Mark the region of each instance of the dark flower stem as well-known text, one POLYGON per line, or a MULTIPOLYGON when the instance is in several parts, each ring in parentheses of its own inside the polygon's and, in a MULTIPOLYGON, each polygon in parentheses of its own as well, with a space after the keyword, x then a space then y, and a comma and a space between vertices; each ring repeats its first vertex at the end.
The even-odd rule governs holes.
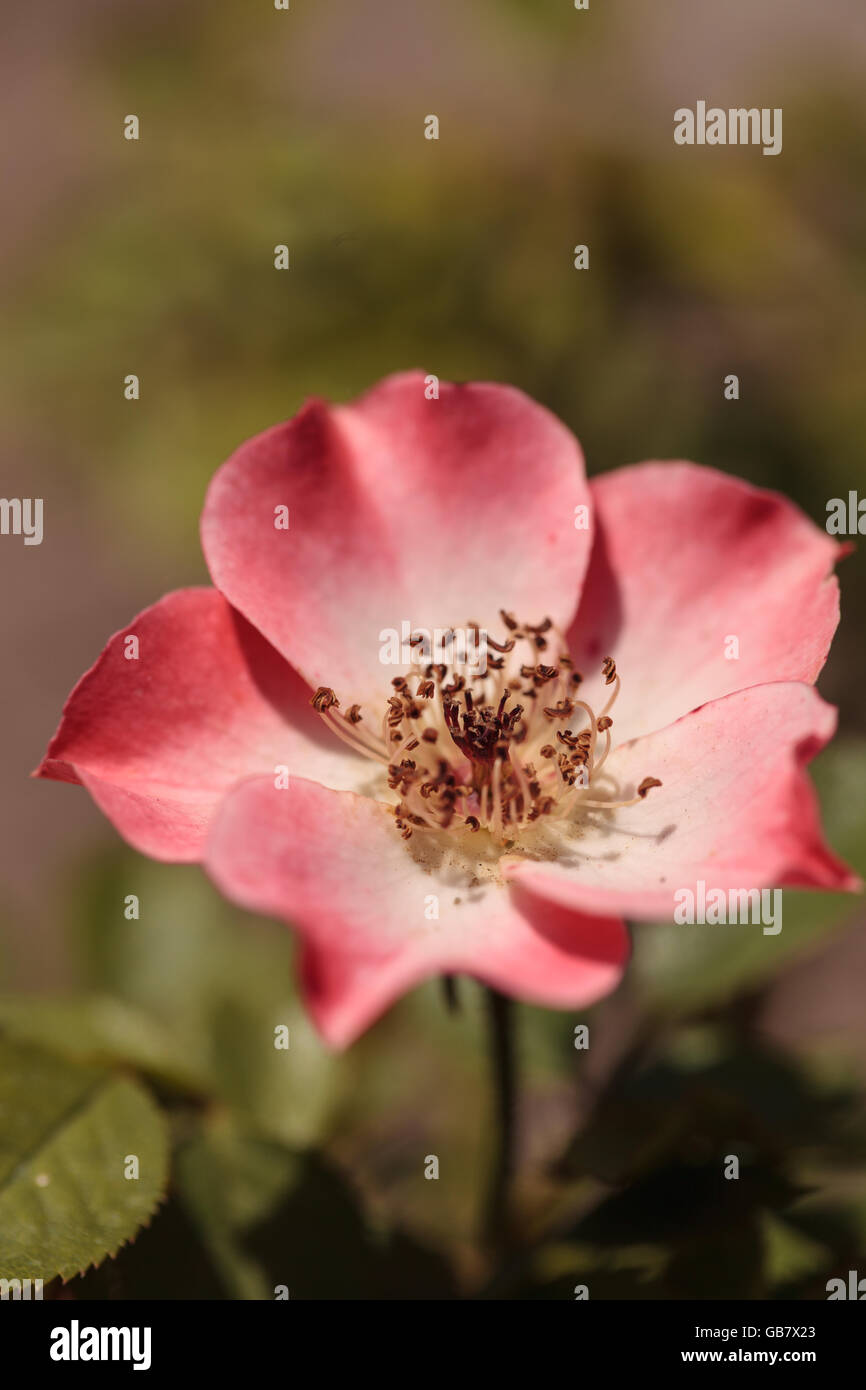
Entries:
POLYGON ((442 982, 443 994, 446 1007, 449 1013, 454 1014, 458 1013, 460 1009, 460 1003, 457 986, 457 976, 447 974, 442 976, 442 982))
POLYGON ((510 1244, 511 1233, 510 1186, 515 1166, 516 1116, 516 1071, 513 1026, 513 1007, 510 1000, 492 988, 485 988, 485 997, 488 1015, 492 1077, 495 1090, 496 1141, 494 1162, 483 1225, 484 1244, 493 1251, 501 1251, 510 1244))

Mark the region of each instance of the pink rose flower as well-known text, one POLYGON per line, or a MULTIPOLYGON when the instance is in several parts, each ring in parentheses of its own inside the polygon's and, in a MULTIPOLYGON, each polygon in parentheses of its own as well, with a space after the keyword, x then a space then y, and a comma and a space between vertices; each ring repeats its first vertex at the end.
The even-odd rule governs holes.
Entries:
POLYGON ((836 714, 813 689, 838 619, 837 544, 785 499, 688 462, 644 463, 586 481, 579 444, 560 422, 516 389, 492 384, 442 385, 439 399, 428 399, 421 372, 390 377, 349 407, 310 401, 295 418, 243 444, 214 476, 204 507, 201 540, 215 587, 171 592, 115 636, 72 692, 38 775, 83 785, 129 843, 159 860, 201 862, 225 896, 249 909, 287 920, 302 934, 301 980, 308 1007, 326 1040, 346 1046, 402 992, 435 973, 466 973, 526 1001, 581 1008, 614 989, 630 950, 624 919, 671 917, 675 892, 703 881, 726 891, 784 885, 852 890, 858 881, 826 845, 805 765, 833 735, 836 714), (410 635, 396 668, 389 633, 410 635), (472 665, 488 635, 486 675, 472 665))

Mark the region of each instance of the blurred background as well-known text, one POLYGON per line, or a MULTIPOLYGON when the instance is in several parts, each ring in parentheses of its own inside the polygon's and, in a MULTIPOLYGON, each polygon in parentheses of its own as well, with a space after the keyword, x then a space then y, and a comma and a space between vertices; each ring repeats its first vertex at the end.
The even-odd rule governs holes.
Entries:
MULTIPOLYGON (((1 537, 0 1035, 15 1057, 136 1074, 159 1103, 173 1155, 167 1200, 131 1247, 65 1286, 64 1296, 270 1297, 279 1282, 295 1297, 569 1297, 582 1281, 594 1298, 825 1297, 826 1279, 866 1265, 866 912, 860 900, 785 892, 784 932, 638 927, 633 968, 619 992, 586 1016, 516 1008, 522 1088, 514 1245, 491 1262, 477 1241, 493 1132, 480 991, 465 981, 453 1016, 433 983, 399 1003, 348 1055, 330 1057, 308 1029, 293 991, 291 934, 228 908, 196 869, 155 865, 127 850, 81 789, 29 781, 71 687, 113 632, 166 590, 207 580, 197 534, 207 480, 241 440, 294 413, 309 394, 347 400, 390 371, 417 366, 446 378, 513 382, 554 410, 579 435, 591 474, 645 458, 688 457, 787 493, 821 526, 831 497, 866 496, 866 12, 858 0, 670 0, 662 6, 627 0, 575 12, 569 0, 293 0, 287 13, 265 0, 48 0, 6 8, 0 96, 5 204, 1 233, 3 496, 45 498, 43 545, 1 537), (675 147, 673 110, 697 103, 784 108, 784 149, 675 147), (289 1066, 269 1043, 278 1022, 293 1027, 289 1066), (719 1183, 720 1154, 741 1154, 741 1181, 719 1183), (290 247, 291 271, 273 270, 276 244, 290 247), (423 1180, 425 1155, 439 1155, 440 1181, 423 1180), (575 244, 590 247, 590 271, 573 269, 575 244), (591 1048, 575 1051, 573 1029, 589 1022, 591 1048), (142 901, 141 921, 123 920, 128 893, 142 901), (123 399, 127 374, 140 376, 141 400, 123 399), (140 117, 139 142, 122 138, 127 114, 140 117), (727 374, 740 376, 740 400, 723 398, 727 374), (424 139, 426 115, 439 116, 440 140, 424 139)), ((831 844, 866 873, 865 558, 856 552, 841 565, 843 620, 819 689, 840 708, 840 736, 814 766, 831 844)))

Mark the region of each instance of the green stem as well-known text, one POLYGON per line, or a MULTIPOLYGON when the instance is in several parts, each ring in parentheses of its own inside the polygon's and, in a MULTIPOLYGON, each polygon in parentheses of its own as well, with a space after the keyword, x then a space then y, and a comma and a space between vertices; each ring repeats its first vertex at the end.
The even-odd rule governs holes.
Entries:
POLYGON ((510 1000, 492 988, 486 988, 485 993, 488 1013, 492 1075, 495 1092, 495 1114, 497 1138, 493 1168, 484 1219, 483 1231, 485 1243, 492 1250, 503 1250, 511 1241, 510 1185, 515 1166, 516 1118, 516 1071, 513 1026, 513 1007, 510 1000))
POLYGON ((457 977, 453 975, 447 974, 442 976, 442 986, 444 999, 446 1007, 449 1013, 454 1014, 458 1014, 460 1007, 460 1002, 457 987, 457 977))

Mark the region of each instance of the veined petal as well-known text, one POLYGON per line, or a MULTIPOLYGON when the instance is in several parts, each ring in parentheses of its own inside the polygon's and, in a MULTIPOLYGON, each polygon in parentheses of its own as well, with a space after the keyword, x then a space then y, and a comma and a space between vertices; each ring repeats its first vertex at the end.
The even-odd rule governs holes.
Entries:
POLYGON ((823 665, 839 616, 838 584, 831 571, 843 548, 781 495, 759 489, 717 471, 686 462, 650 463, 617 470, 590 480, 596 529, 592 556, 580 606, 569 636, 576 667, 586 678, 581 692, 591 704, 601 702, 600 662, 608 654, 615 659, 623 682, 614 713, 615 737, 621 742, 663 727, 702 704, 749 686, 772 681, 815 681, 823 665))
POLYGON ((214 822, 205 857, 206 868, 222 892, 243 907, 292 922, 303 936, 302 981, 309 1008, 321 1032, 335 1046, 346 1046, 402 992, 440 972, 467 973, 520 998, 559 1007, 583 1007, 616 987, 629 951, 623 923, 543 902, 520 884, 510 891, 501 882, 480 883, 451 857, 439 837, 402 840, 384 804, 296 779, 287 790, 276 790, 269 779, 253 779, 233 789, 214 822))
POLYGON ((197 860, 215 807, 227 788, 241 778, 286 767, 290 775, 312 776, 331 786, 359 789, 375 777, 376 765, 354 754, 330 734, 309 704, 311 690, 277 653, 213 588, 174 591, 136 617, 129 626, 111 638, 96 663, 75 686, 37 776, 85 785, 106 815, 136 848, 161 860, 197 860), (138 638, 138 658, 127 659, 128 637, 138 638))
POLYGON ((594 783, 583 799, 625 800, 634 796, 645 776, 657 777, 662 783, 634 805, 613 811, 586 811, 560 834, 555 859, 530 861, 512 855, 502 866, 506 877, 557 903, 588 911, 643 918, 672 917, 678 889, 694 890, 698 881, 722 890, 790 886, 854 891, 859 880, 824 844, 815 794, 803 767, 833 736, 836 712, 807 684, 780 683, 758 686, 706 704, 666 728, 624 745, 611 753, 598 788, 594 783))
POLYGON ((333 687, 343 700, 379 703, 396 671, 381 660, 385 632, 464 628, 471 622, 502 636, 499 608, 514 609, 525 622, 537 622, 548 616, 565 628, 574 614, 589 553, 591 531, 575 529, 575 507, 589 503, 582 456, 576 440, 554 416, 514 388, 492 384, 439 385, 439 399, 426 399, 424 373, 410 372, 388 378, 351 406, 333 407, 313 400, 293 419, 243 444, 218 472, 209 489, 202 521, 202 544, 214 583, 312 684, 333 687), (275 511, 288 507, 289 530, 274 527, 275 511))

